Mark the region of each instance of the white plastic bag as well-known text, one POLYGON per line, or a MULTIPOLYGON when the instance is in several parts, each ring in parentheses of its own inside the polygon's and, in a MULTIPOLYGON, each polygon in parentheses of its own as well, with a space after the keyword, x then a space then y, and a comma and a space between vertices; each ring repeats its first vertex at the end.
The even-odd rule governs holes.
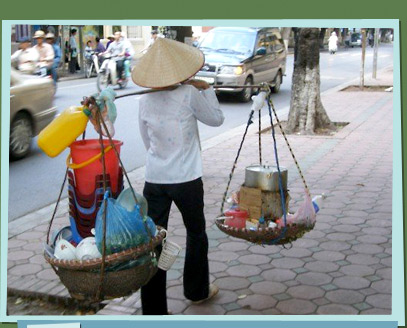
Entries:
MULTIPOLYGON (((303 204, 300 206, 294 214, 287 213, 286 218, 286 225, 297 224, 304 224, 308 226, 313 225, 316 221, 316 213, 311 199, 309 194, 306 190, 303 204)), ((278 219, 276 223, 280 228, 285 226, 284 217, 278 219)))

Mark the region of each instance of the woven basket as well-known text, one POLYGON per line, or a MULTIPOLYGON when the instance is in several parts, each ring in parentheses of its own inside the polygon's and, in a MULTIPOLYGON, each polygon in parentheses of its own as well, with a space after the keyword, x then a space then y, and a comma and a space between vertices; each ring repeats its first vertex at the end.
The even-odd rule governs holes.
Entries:
MULTIPOLYGON (((127 296, 135 292, 141 287, 148 283, 148 282, 157 271, 157 266, 150 261, 148 261, 144 264, 128 269, 115 272, 105 272, 101 293, 102 299, 111 299, 119 297, 127 296)), ((64 286, 67 288, 72 298, 83 301, 90 301, 95 300, 96 294, 99 288, 100 282, 100 273, 96 272, 73 270, 62 268, 57 268, 56 272, 64 286)))
POLYGON ((259 244, 280 245, 292 242, 301 237, 307 232, 311 231, 314 227, 315 224, 311 225, 302 225, 298 224, 288 225, 286 230, 284 233, 283 228, 266 228, 253 231, 245 228, 241 229, 236 228, 228 226, 224 224, 224 218, 217 218, 215 222, 218 228, 225 233, 231 236, 249 241, 253 243, 259 244))
MULTIPOLYGON (((144 263, 137 266, 122 270, 109 272, 109 268, 134 260, 139 259, 143 256, 149 256, 150 252, 162 243, 166 233, 163 228, 157 226, 158 233, 152 240, 151 245, 150 243, 118 253, 113 254, 105 257, 105 273, 101 291, 101 295, 103 299, 108 299, 126 296, 136 291, 141 287, 146 284, 157 271, 157 267, 150 258, 144 263)), ((49 257, 47 253, 44 253, 45 260, 51 265, 63 284, 68 290, 72 297, 79 300, 94 300, 100 285, 102 258, 82 261, 78 260, 60 260, 49 257)))

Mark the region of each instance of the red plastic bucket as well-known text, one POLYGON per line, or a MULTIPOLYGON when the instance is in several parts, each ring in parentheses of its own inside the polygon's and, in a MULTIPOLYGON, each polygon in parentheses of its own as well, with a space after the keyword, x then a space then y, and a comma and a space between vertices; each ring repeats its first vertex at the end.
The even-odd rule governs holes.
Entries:
MULTIPOLYGON (((103 174, 103 168, 102 159, 101 157, 80 168, 74 168, 74 171, 76 187, 81 194, 88 195, 95 192, 95 179, 97 175, 103 174)), ((100 141, 97 139, 88 139, 73 142, 70 146, 71 151, 70 155, 74 166, 80 166, 80 164, 85 162, 98 155, 101 154, 101 150, 100 141)), ((114 193, 118 192, 119 168, 119 160, 114 150, 107 151, 110 144, 109 140, 104 139, 103 143, 106 150, 105 155, 106 173, 110 175, 110 179, 112 191, 114 193)), ((117 140, 113 140, 116 151, 120 154, 120 148, 123 142, 117 140)))

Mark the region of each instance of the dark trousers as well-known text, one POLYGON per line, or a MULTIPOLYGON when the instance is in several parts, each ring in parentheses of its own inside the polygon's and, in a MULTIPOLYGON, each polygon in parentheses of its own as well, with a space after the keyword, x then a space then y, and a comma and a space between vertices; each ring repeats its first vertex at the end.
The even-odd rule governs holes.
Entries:
MULTIPOLYGON (((205 224, 203 196, 204 196, 203 185, 201 178, 189 182, 177 184, 154 184, 146 182, 144 189, 144 195, 148 202, 148 215, 153 219, 156 224, 167 229, 169 213, 173 201, 181 213, 187 232, 186 250, 183 281, 185 297, 190 300, 196 301, 207 298, 209 291, 208 245, 208 241, 205 229, 205 224)), ((168 313, 166 291, 166 272, 158 268, 157 274, 152 278, 148 284, 141 288, 142 311, 144 315, 165 315, 168 313)))
POLYGON ((59 62, 56 63, 54 62, 51 68, 51 73, 54 83, 55 86, 58 78, 57 69, 58 71, 59 62))
POLYGON ((118 79, 121 79, 122 77, 124 66, 124 59, 121 59, 116 61, 117 69, 117 75, 118 79))
POLYGON ((69 70, 71 74, 76 73, 77 68, 78 64, 77 61, 77 57, 75 56, 74 58, 72 55, 72 51, 71 49, 71 54, 69 64, 69 70))

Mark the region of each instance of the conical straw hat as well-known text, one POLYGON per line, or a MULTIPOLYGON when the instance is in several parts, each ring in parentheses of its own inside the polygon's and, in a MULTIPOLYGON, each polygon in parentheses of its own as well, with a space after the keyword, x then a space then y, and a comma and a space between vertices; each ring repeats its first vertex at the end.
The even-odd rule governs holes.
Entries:
POLYGON ((186 80, 196 74, 204 64, 204 56, 202 52, 196 48, 177 41, 158 37, 154 43, 144 56, 143 55, 134 67, 132 71, 132 78, 135 84, 144 87, 157 88, 167 87, 186 80))

